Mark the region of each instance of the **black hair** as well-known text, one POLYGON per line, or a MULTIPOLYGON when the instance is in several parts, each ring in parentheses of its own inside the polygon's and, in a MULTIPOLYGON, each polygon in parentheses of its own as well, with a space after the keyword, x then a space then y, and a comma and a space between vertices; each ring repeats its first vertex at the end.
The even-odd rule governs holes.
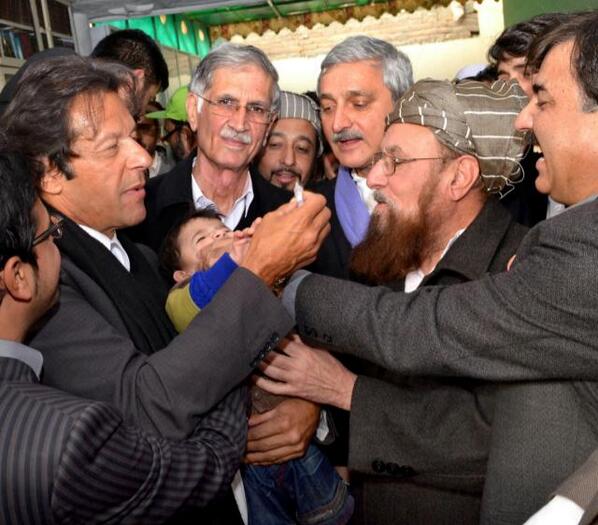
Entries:
POLYGON ((154 40, 141 30, 135 29, 126 29, 113 32, 105 37, 96 45, 91 54, 92 57, 116 61, 127 66, 132 69, 143 69, 145 76, 145 87, 158 84, 160 92, 166 90, 169 85, 169 78, 168 67, 159 47, 154 40))
POLYGON ((121 96, 131 112, 135 112, 138 105, 135 95, 134 75, 124 66, 73 55, 49 59, 32 64, 23 75, 11 102, 3 115, 2 124, 2 140, 5 149, 9 148, 26 156, 37 176, 43 175, 45 167, 40 161, 45 158, 69 179, 74 176, 68 161, 77 155, 71 149, 72 144, 82 130, 73 127, 70 117, 70 110, 75 99, 83 97, 86 103, 88 120, 95 129, 102 117, 102 107, 100 97, 109 91, 121 96))
POLYGON ((532 72, 538 71, 547 55, 554 47, 572 40, 573 46, 571 58, 571 70, 579 85, 584 99, 583 111, 595 111, 598 107, 598 33, 596 29, 598 25, 598 11, 591 11, 574 14, 566 21, 545 34, 534 43, 529 52, 528 59, 528 66, 532 72))
POLYGON ((0 152, 0 269, 3 269, 6 262, 10 257, 17 256, 36 267, 36 260, 33 250, 33 243, 37 226, 34 221, 32 212, 37 196, 33 178, 30 173, 29 167, 24 158, 18 154, 11 152, 0 152))
POLYGON ((528 20, 510 26, 505 29, 490 48, 488 52, 488 59, 491 64, 496 64, 507 56, 514 57, 521 57, 526 56, 532 44, 536 38, 560 24, 570 16, 563 13, 546 13, 534 17, 528 20))
POLYGON ((162 243, 159 252, 160 270, 163 276, 172 282, 172 277, 174 272, 181 269, 180 260, 181 255, 179 243, 179 237, 182 227, 190 221, 199 218, 220 220, 220 215, 215 211, 211 209, 205 209, 197 210, 190 208, 191 209, 172 225, 162 243))

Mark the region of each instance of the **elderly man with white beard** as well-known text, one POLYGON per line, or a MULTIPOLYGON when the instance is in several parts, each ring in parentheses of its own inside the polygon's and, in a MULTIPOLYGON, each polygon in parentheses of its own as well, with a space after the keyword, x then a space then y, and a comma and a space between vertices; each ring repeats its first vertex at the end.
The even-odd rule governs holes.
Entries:
MULTIPOLYGON (((365 240, 355 248, 351 260, 351 271, 358 280, 407 292, 423 287, 459 284, 505 270, 527 229, 514 221, 496 198, 520 176, 518 162, 527 146, 526 134, 514 130, 513 121, 527 99, 517 84, 500 81, 489 87, 480 82, 468 81, 457 84, 431 80, 419 82, 399 100, 394 112, 389 115, 380 153, 374 157, 367 179, 377 202, 365 240)), ((478 381, 405 377, 366 364, 354 374, 324 350, 312 350, 296 339, 288 343, 284 352, 268 359, 263 371, 278 383, 259 378, 258 384, 269 391, 303 397, 350 411, 349 462, 353 482, 363 483, 355 514, 365 523, 478 524, 480 519, 480 506, 490 439, 494 389, 478 381)))

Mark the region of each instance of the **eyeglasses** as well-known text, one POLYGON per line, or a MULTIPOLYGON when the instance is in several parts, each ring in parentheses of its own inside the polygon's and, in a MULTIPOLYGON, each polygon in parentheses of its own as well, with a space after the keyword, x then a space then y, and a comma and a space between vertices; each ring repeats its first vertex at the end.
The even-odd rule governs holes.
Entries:
POLYGON ((446 160, 446 157, 432 157, 410 158, 403 158, 397 157, 387 152, 383 151, 375 154, 372 158, 369 165, 370 169, 380 162, 382 163, 383 174, 388 177, 394 175, 395 171, 398 166, 412 162, 424 160, 446 160))
POLYGON ((217 115, 232 118, 242 107, 246 110, 247 119, 254 123, 263 124, 268 124, 272 119, 274 112, 264 107, 258 103, 250 103, 246 105, 242 105, 236 100, 229 97, 224 97, 216 101, 211 100, 201 95, 195 94, 210 105, 214 114, 217 115))
POLYGON ((58 218, 57 220, 50 225, 47 229, 33 239, 32 247, 36 246, 51 237, 55 240, 57 240, 61 238, 63 234, 63 224, 64 220, 62 218, 58 218))

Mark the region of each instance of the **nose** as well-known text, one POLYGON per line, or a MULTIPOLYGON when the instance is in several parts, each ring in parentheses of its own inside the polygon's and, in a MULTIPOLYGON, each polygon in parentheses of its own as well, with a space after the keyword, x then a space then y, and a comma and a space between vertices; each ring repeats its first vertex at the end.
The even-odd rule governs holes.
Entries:
POLYGON ((228 232, 227 230, 221 229, 214 232, 213 231, 212 237, 214 240, 219 239, 225 237, 228 232))
POLYGON ((295 152, 293 147, 289 145, 285 145, 282 154, 282 164, 285 166, 291 167, 295 165, 295 152))
POLYGON ((238 131, 245 131, 247 128, 247 112, 246 107, 241 106, 229 117, 228 122, 229 126, 238 131))
POLYGON ((527 131, 533 129, 533 118, 536 111, 537 105, 535 102, 535 98, 534 96, 522 110, 517 117, 514 124, 516 129, 519 131, 527 131))
POLYGON ((388 177, 385 175, 383 165, 383 159, 381 159, 375 163, 369 171, 366 179, 368 187, 372 189, 380 189, 386 186, 388 182, 388 177))
POLYGON ((144 170, 150 167, 152 163, 152 158, 149 154, 137 141, 132 138, 127 139, 130 143, 130 153, 128 157, 129 164, 131 168, 144 170))
POLYGON ((334 133, 337 133, 344 129, 351 127, 351 120, 349 116, 345 110, 344 106, 338 105, 334 111, 334 113, 332 116, 332 129, 334 133))

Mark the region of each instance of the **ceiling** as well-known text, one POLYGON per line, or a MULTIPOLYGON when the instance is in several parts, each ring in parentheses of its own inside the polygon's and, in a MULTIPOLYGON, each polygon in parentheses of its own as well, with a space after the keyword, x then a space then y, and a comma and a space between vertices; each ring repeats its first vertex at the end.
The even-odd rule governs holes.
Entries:
MULTIPOLYGON (((69 0, 74 12, 85 14, 90 21, 108 20, 142 16, 153 16, 163 14, 186 13, 189 18, 195 19, 209 26, 220 25, 305 14, 377 3, 383 3, 388 0, 203 0, 120 0, 69 0)), ((394 0, 396 4, 403 3, 409 11, 420 5, 429 8, 436 4, 448 4, 446 0, 394 0)))

